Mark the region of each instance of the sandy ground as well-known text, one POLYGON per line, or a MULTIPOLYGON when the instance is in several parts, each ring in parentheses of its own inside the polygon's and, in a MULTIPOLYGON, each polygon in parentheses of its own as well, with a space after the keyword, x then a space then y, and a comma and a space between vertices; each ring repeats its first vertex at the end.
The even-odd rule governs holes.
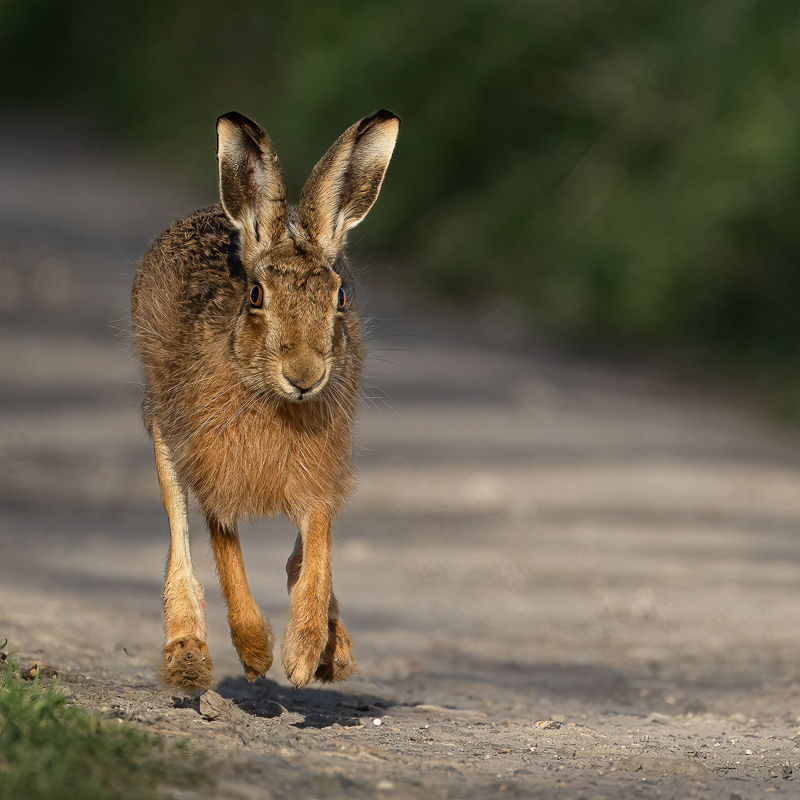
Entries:
MULTIPOLYGON (((229 639, 202 526, 194 518, 194 555, 208 598, 210 648, 221 685, 199 702, 180 703, 158 689, 154 676, 161 645, 160 590, 167 535, 150 448, 139 421, 137 368, 129 354, 127 297, 136 259, 172 217, 214 198, 191 198, 158 175, 108 158, 83 137, 7 118, 0 121, 0 432, 0 637, 25 660, 40 659, 70 675, 63 688, 78 701, 169 736, 187 735, 207 753, 213 788, 164 792, 166 798, 271 798, 713 798, 800 797, 800 435, 641 363, 611 364, 564 354, 512 331, 501 313, 446 318, 405 294, 404 272, 360 258, 367 312, 373 315, 369 384, 360 433, 359 492, 336 524, 335 583, 362 672, 337 688, 292 689, 280 673, 251 685, 244 680, 229 639)), ((243 545, 253 592, 278 632, 288 616, 283 569, 296 535, 286 521, 243 526, 243 545)))

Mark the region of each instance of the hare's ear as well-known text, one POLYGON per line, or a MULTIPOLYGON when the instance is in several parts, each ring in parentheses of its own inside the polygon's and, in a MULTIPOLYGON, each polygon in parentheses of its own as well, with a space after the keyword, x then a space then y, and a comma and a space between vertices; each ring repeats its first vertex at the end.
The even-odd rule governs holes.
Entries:
POLYGON ((337 141, 315 167, 301 194, 298 209, 301 224, 307 233, 329 257, 333 257, 343 245, 346 233, 364 218, 376 200, 394 148, 401 120, 391 112, 380 110, 366 117, 348 129, 337 141))
POLYGON ((220 116, 217 122, 217 151, 219 174, 220 197, 223 209, 232 223, 245 236, 244 249, 249 245, 267 248, 284 232, 286 220, 286 188, 278 157, 268 136, 257 124, 240 114, 233 112, 220 116))

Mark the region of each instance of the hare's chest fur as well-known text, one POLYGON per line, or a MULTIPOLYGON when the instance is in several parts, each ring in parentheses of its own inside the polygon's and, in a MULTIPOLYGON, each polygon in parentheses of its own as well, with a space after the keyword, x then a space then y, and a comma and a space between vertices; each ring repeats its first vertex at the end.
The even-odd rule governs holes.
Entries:
POLYGON ((295 521, 321 505, 337 512, 352 493, 354 486, 351 462, 352 440, 351 422, 343 410, 331 407, 322 400, 305 404, 273 403, 242 391, 223 393, 211 406, 186 397, 181 405, 185 434, 182 444, 175 448, 177 465, 206 512, 212 512, 222 520, 284 513, 295 521))

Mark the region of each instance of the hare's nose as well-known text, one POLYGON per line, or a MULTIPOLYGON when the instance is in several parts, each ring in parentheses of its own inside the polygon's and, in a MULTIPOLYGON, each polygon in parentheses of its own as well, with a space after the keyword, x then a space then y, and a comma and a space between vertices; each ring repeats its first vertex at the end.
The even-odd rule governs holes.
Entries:
POLYGON ((303 360, 299 359, 285 362, 282 367, 283 376, 291 386, 299 391, 301 396, 313 391, 318 388, 325 382, 327 375, 325 365, 322 359, 303 360))
POLYGON ((307 379, 294 380, 283 374, 287 377, 287 381, 302 394, 310 392, 319 387, 325 381, 325 374, 321 375, 317 380, 311 382, 307 379))

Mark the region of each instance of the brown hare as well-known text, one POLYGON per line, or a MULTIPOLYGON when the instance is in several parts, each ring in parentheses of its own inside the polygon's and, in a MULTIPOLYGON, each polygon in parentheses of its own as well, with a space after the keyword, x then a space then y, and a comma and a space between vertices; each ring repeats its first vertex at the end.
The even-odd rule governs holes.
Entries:
POLYGON ((314 168, 295 207, 288 206, 282 170, 270 139, 260 127, 237 112, 224 115, 217 122, 220 205, 199 210, 175 221, 154 241, 138 268, 132 290, 133 341, 145 373, 144 422, 153 440, 162 500, 172 531, 163 596, 165 642, 159 678, 170 688, 191 694, 213 687, 203 589, 193 573, 188 537, 187 492, 193 492, 206 518, 234 644, 248 680, 265 675, 272 662, 273 634, 248 589, 237 530, 237 519, 284 513, 300 530, 287 566, 290 616, 282 641, 282 663, 287 676, 298 688, 312 680, 341 681, 356 671, 351 638, 341 621, 331 579, 331 524, 354 488, 350 454, 364 356, 352 278, 342 251, 346 233, 363 219, 377 198, 399 132, 399 118, 383 109, 359 121, 343 134, 314 168))

